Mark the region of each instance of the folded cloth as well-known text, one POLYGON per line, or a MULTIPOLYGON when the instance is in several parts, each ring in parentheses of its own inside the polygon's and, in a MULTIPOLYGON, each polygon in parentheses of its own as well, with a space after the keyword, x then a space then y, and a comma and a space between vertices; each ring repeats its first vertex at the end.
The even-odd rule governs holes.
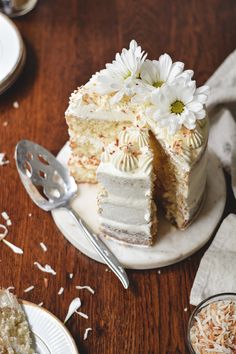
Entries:
POLYGON ((218 156, 223 166, 232 176, 232 185, 235 197, 236 197, 236 165, 235 167, 236 159, 236 49, 225 60, 210 78, 206 84, 210 86, 211 92, 207 103, 207 107, 210 119, 210 126, 211 124, 209 139, 209 146, 218 156))
POLYGON ((208 297, 223 292, 232 292, 236 293, 236 215, 230 214, 225 218, 218 231, 212 243, 209 248, 205 253, 200 263, 190 295, 190 303, 193 305, 197 305, 202 301, 208 297))

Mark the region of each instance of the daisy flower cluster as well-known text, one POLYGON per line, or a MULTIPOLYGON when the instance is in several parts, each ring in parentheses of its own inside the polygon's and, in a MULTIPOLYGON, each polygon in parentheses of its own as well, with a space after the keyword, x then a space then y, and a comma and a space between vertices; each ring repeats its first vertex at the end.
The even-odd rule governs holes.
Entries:
POLYGON ((129 44, 129 49, 123 49, 121 53, 117 53, 115 59, 112 63, 106 64, 106 68, 100 71, 96 78, 97 83, 96 87, 96 91, 102 95, 107 94, 111 94, 111 104, 115 104, 121 101, 125 97, 132 97, 133 103, 139 103, 145 106, 145 111, 147 116, 155 120, 160 127, 166 127, 169 133, 173 135, 183 126, 190 130, 196 128, 196 121, 202 119, 207 115, 204 107, 209 93, 209 88, 206 86, 196 87, 196 82, 192 80, 193 70, 184 70, 184 64, 181 62, 172 62, 171 57, 167 54, 160 55, 159 60, 152 60, 146 59, 147 55, 133 39, 129 44))

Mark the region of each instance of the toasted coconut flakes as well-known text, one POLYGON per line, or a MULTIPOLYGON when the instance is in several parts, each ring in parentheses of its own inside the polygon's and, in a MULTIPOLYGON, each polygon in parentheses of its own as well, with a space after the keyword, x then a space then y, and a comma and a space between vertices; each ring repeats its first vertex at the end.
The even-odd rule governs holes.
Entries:
POLYGON ((69 276, 70 279, 72 279, 74 275, 73 273, 70 273, 69 276))
POLYGON ((65 288, 61 287, 58 292, 58 295, 62 295, 64 291, 64 289, 65 288))
POLYGON ((27 293, 33 290, 34 288, 34 286, 33 285, 29 287, 24 290, 25 293, 27 293))
POLYGON ((42 307, 44 303, 42 302, 41 302, 37 305, 40 307, 42 307))
POLYGON ((18 109, 19 107, 19 103, 16 101, 14 101, 13 104, 13 108, 18 109))
POLYGON ((65 324, 73 314, 79 309, 81 305, 81 301, 80 298, 76 297, 77 298, 73 299, 69 307, 68 312, 64 321, 65 324))
POLYGON ((86 319, 88 319, 88 315, 84 313, 79 311, 75 311, 77 314, 86 319))
POLYGON ((6 160, 6 156, 5 158, 6 154, 4 153, 0 153, 0 166, 2 166, 8 164, 9 164, 9 160, 6 160))
POLYGON ((83 340, 86 340, 88 336, 89 331, 92 331, 92 328, 86 328, 84 335, 83 340))
POLYGON ((56 275, 56 272, 52 269, 50 265, 46 264, 44 268, 39 262, 34 262, 34 266, 35 264, 38 268, 40 270, 43 272, 50 273, 54 275, 56 275))
POLYGON ((44 252, 48 252, 46 251, 48 250, 46 245, 42 242, 40 242, 40 246, 44 252))
POLYGON ((15 287, 13 286, 9 286, 6 290, 10 291, 15 289, 15 287))
POLYGON ((48 278, 44 278, 44 284, 45 288, 48 288, 48 278))
POLYGON ((9 217, 6 211, 3 211, 1 214, 2 218, 6 221, 10 218, 9 217))
POLYGON ((231 354, 236 353, 236 302, 228 300, 221 300, 212 303, 201 309, 201 310, 195 317, 195 321, 190 331, 190 335, 191 343, 196 353, 222 353, 231 354))
POLYGON ((93 294, 96 292, 89 286, 75 286, 75 288, 79 290, 82 289, 86 289, 93 294))

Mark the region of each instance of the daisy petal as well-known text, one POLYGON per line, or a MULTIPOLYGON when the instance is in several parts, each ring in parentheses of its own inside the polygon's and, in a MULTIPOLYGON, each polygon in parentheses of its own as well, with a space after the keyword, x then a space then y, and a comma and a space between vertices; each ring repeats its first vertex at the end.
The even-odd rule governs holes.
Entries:
POLYGON ((171 57, 167 54, 162 54, 159 59, 160 73, 160 80, 162 81, 166 81, 168 77, 172 64, 172 62, 171 57))

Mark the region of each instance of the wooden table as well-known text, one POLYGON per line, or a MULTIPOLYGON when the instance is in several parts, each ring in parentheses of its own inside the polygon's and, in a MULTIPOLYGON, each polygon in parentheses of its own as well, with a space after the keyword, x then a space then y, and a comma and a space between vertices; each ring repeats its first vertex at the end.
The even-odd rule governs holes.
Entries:
MULTIPOLYGON (((201 258, 207 246, 189 259, 159 271, 127 271, 131 285, 128 291, 123 289, 116 277, 103 265, 89 259, 79 252, 66 241, 53 222, 51 216, 32 204, 19 180, 13 156, 16 143, 24 138, 38 142, 56 154, 68 139, 64 114, 70 93, 78 86, 86 82, 91 75, 113 59, 116 52, 122 50, 133 37, 148 52, 150 58, 157 58, 162 52, 168 52, 174 59, 185 62, 187 68, 193 68, 199 85, 203 84, 236 45, 236 0, 175 0, 100 0, 40 1, 33 12, 14 21, 23 35, 27 49, 27 60, 24 71, 14 86, 0 98, 0 150, 7 153, 10 164, 0 168, 0 212, 6 209, 12 221, 8 239, 24 249, 24 256, 13 254, 4 244, 0 244, 0 286, 7 287, 14 284, 18 297, 37 303, 43 301, 46 308, 63 320, 72 299, 79 295, 82 301, 81 310, 89 315, 88 321, 76 315, 67 324, 78 345, 80 353, 115 354, 187 353, 186 340, 186 328, 192 308, 189 304, 189 294, 201 258), (34 260, 44 264, 49 263, 57 272, 56 276, 46 275, 34 267, 34 260), (77 291, 74 285, 89 285, 96 290, 95 296, 84 290, 77 291), (83 341, 83 333, 88 326, 94 328, 87 341, 83 341), (38 244, 42 241, 48 246, 48 252, 44 253, 38 244), (33 284, 36 289, 26 294, 23 290, 33 284), (66 289, 62 296, 56 295, 61 285, 66 289), (13 101, 19 101, 19 109, 13 108, 13 101), (73 280, 69 278, 69 272, 74 274, 73 280), (49 280, 46 289, 44 278, 49 280)), ((229 196, 224 215, 236 210, 231 191, 228 187, 229 196)))

